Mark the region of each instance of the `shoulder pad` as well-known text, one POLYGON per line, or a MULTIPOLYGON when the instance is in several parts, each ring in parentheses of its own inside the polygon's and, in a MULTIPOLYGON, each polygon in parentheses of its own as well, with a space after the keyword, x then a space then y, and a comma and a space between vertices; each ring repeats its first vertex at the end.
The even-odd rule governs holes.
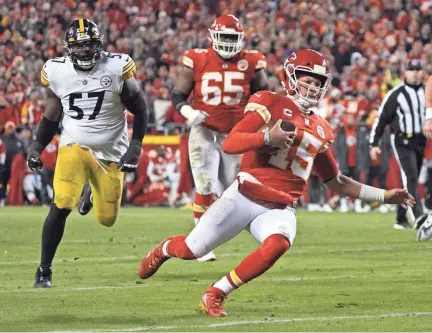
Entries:
POLYGON ((196 48, 195 49, 191 49, 184 53, 182 60, 183 65, 189 68, 193 69, 199 57, 204 54, 204 55, 208 53, 208 49, 204 49, 196 48))
POLYGON ((60 67, 66 63, 67 59, 66 57, 59 57, 51 59, 50 60, 46 61, 41 71, 40 82, 45 86, 49 86, 49 81, 55 71, 57 71, 60 67))
POLYGON ((256 50, 249 50, 245 49, 244 52, 246 57, 249 58, 253 65, 255 71, 262 69, 267 67, 267 64, 265 56, 260 52, 256 50))
POLYGON ((254 111, 258 112, 267 124, 271 119, 271 114, 269 108, 272 103, 272 98, 274 93, 267 91, 258 91, 250 97, 248 102, 245 108, 245 113, 254 111))

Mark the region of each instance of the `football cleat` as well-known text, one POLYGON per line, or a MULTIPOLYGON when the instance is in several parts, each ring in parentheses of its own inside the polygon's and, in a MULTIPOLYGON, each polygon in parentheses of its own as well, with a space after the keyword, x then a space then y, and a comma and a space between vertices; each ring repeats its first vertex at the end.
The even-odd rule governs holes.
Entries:
POLYGON ((424 222, 419 228, 417 235, 417 241, 425 241, 429 240, 432 236, 432 213, 431 213, 429 214, 428 214, 426 219, 424 222))
POLYGON ((214 252, 212 251, 210 251, 210 252, 203 256, 199 258, 197 258, 197 261, 204 262, 216 261, 216 257, 214 252))
POLYGON ((228 316, 228 313, 224 310, 223 305, 224 302, 227 297, 223 291, 213 286, 206 290, 205 294, 201 297, 200 302, 200 310, 206 313, 212 317, 219 317, 228 316))
POLYGON ((419 229, 422 225, 424 223, 425 223, 431 214, 429 213, 425 214, 423 214, 416 218, 413 224, 413 228, 415 229, 419 229))
POLYGON ((51 288, 52 286, 52 271, 51 267, 47 267, 39 266, 37 269, 35 276, 35 282, 33 287, 36 288, 51 288))
POLYGON ((83 193, 80 199, 78 206, 78 211, 81 215, 85 215, 89 213, 93 206, 93 202, 92 201, 93 199, 91 189, 89 184, 87 183, 84 188, 83 193))
POLYGON ((410 229, 412 228, 410 224, 406 221, 402 221, 404 222, 398 222, 393 225, 393 228, 397 230, 401 230, 410 229))
POLYGON ((154 275, 162 265, 166 261, 171 257, 165 257, 163 253, 163 245, 172 238, 168 238, 161 243, 156 247, 150 251, 146 257, 141 261, 137 274, 142 279, 147 279, 154 275))

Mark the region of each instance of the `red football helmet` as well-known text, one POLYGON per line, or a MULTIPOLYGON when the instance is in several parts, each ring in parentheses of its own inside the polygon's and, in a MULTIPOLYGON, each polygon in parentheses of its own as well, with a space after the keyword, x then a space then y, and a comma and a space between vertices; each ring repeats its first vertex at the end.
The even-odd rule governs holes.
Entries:
POLYGON ((307 109, 317 105, 324 97, 330 83, 332 75, 329 72, 328 64, 322 54, 311 49, 302 49, 298 51, 291 53, 286 60, 284 64, 284 69, 282 82, 281 82, 288 95, 292 95, 303 108, 307 109), (320 87, 317 88, 305 82, 299 82, 299 76, 310 76, 319 79, 321 83, 320 87), (306 94, 301 94, 300 87, 306 88, 306 94))
POLYGON ((211 36, 213 49, 224 59, 229 59, 233 57, 241 51, 243 42, 244 35, 244 31, 242 26, 238 19, 233 15, 223 15, 215 19, 209 30, 211 36))

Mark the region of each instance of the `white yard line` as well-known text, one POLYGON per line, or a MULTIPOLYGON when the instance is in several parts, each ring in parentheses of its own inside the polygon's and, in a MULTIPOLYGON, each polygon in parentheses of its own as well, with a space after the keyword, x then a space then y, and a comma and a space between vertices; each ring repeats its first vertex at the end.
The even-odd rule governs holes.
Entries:
POLYGON ((187 331, 188 328, 201 328, 206 329, 213 328, 248 325, 265 324, 265 325, 283 323, 303 322, 316 321, 334 321, 349 320, 368 319, 385 318, 410 317, 432 316, 432 312, 417 312, 415 313, 392 313, 382 314, 360 315, 337 316, 317 317, 284 318, 277 319, 270 318, 267 320, 234 321, 226 321, 218 323, 193 325, 175 325, 153 326, 147 326, 131 328, 117 329, 88 330, 80 331, 51 331, 51 333, 78 333, 101 332, 136 332, 154 330, 170 330, 187 331))
MULTIPOLYGON (((86 262, 107 262, 112 261, 125 260, 142 259, 142 256, 125 256, 121 257, 87 257, 80 258, 76 260, 73 258, 60 258, 56 259, 56 263, 60 264, 63 262, 71 262, 75 261, 86 262)), ((399 251, 404 250, 399 247, 382 247, 378 248, 370 248, 340 249, 332 249, 321 251, 319 253, 347 253, 370 252, 378 252, 383 251, 388 252, 399 251)), ((0 261, 0 265, 12 266, 16 265, 37 264, 40 262, 32 259, 32 261, 0 261)), ((245 257, 250 253, 242 252, 223 252, 217 255, 220 257, 245 257)), ((294 253, 295 255, 300 254, 316 253, 319 250, 308 250, 296 249, 294 253)), ((71 240, 67 242, 86 243, 91 241, 83 240, 71 240)), ((417 248, 420 250, 427 249, 432 249, 432 246, 422 246, 417 248)), ((148 253, 144 252, 143 256, 148 253)))
MULTIPOLYGON (((130 283, 132 284, 112 285, 114 286, 105 285, 82 287, 54 287, 45 291, 48 292, 72 292, 106 290, 111 290, 138 288, 164 287, 171 282, 147 282, 136 284, 130 283)), ((298 282, 305 281, 328 280, 343 279, 341 280, 358 279, 365 279, 372 278, 389 277, 394 278, 395 274, 389 274, 387 275, 360 275, 356 276, 352 275, 330 276, 298 276, 276 277, 260 277, 259 281, 266 282, 298 282)), ((17 293, 32 293, 45 292, 39 289, 28 287, 18 289, 0 290, 0 294, 17 293)), ((189 285, 207 285, 210 283, 206 280, 196 281, 188 281, 185 279, 183 283, 189 283, 189 285)), ((398 276, 423 276, 425 274, 399 274, 398 276)), ((178 281, 171 281, 175 283, 178 281)))

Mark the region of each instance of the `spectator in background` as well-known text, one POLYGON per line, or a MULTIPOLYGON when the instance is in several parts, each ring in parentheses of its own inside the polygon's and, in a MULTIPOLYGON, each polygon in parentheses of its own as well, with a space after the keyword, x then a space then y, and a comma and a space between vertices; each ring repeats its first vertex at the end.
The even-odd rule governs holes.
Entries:
POLYGON ((0 203, 4 203, 6 196, 7 189, 7 185, 9 181, 11 173, 11 167, 13 159, 17 154, 24 152, 24 145, 18 137, 16 130, 16 126, 14 122, 8 121, 5 125, 4 129, 3 134, 0 138, 1 138, 6 154, 5 159, 2 170, 0 173, 0 203))

